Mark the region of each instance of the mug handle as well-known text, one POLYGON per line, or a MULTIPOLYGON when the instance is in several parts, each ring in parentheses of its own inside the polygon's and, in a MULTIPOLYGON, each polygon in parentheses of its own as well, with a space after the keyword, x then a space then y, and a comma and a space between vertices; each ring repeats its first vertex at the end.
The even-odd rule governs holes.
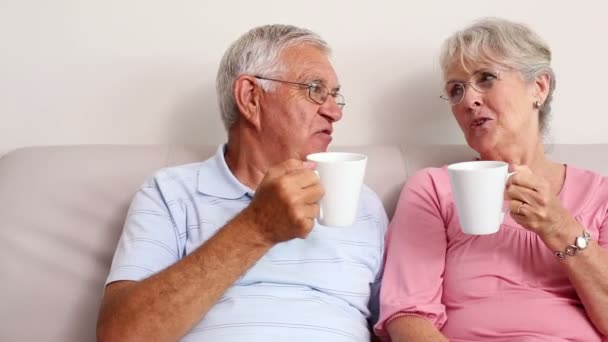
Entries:
MULTIPOLYGON (((510 212, 510 208, 507 209, 507 210, 503 212, 501 210, 500 217, 500 222, 504 222, 504 219, 506 215, 510 212)), ((508 173, 507 174, 505 178, 505 186, 506 184, 510 178, 512 176, 516 173, 518 172, 516 171, 508 173)))

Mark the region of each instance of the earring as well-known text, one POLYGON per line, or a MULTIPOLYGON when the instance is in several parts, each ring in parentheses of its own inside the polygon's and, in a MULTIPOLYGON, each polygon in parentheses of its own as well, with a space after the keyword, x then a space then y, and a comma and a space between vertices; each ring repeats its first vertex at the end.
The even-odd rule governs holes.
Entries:
POLYGON ((533 108, 535 109, 539 109, 541 105, 539 101, 540 100, 536 100, 533 104, 533 108))

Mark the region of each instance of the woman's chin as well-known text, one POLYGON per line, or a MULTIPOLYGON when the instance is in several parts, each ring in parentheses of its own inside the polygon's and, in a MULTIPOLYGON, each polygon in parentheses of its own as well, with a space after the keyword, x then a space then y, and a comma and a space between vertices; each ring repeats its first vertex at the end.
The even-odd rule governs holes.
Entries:
POLYGON ((469 147, 481 154, 488 151, 492 151, 496 145, 496 141, 489 136, 475 136, 467 138, 467 143, 469 147))

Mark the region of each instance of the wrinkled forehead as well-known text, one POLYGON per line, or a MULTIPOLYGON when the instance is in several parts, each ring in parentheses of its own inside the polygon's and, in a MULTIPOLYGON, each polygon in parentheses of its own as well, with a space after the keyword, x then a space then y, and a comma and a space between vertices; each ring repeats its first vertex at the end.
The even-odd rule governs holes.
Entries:
POLYGON ((301 81, 308 80, 308 81, 315 80, 321 81, 331 87, 335 87, 339 84, 337 75, 332 65, 328 54, 315 46, 309 45, 301 45, 288 48, 283 51, 281 55, 281 60, 287 76, 301 81))

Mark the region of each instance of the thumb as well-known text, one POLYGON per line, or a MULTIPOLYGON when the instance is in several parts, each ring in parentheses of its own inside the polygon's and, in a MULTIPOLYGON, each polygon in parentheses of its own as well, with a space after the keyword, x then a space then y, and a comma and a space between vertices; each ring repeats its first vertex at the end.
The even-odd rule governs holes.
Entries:
POLYGON ((316 163, 311 161, 306 161, 304 162, 303 163, 303 168, 312 169, 310 170, 315 170, 316 168, 316 163))

